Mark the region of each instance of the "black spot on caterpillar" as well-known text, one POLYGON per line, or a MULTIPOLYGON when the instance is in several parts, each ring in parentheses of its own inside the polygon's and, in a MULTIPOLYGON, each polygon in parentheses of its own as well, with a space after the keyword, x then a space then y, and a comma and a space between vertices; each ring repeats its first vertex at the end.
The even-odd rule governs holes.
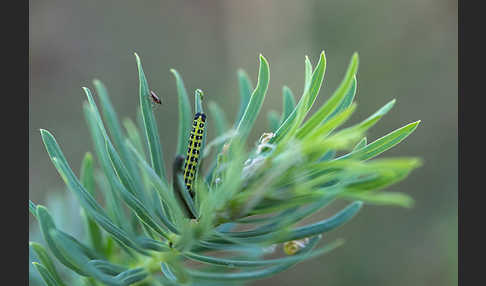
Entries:
POLYGON ((202 141, 205 128, 206 115, 203 113, 196 113, 193 122, 193 126, 188 143, 186 162, 184 166, 184 181, 186 184, 186 188, 193 197, 193 181, 197 168, 198 160, 200 153, 200 149, 202 145, 202 141))

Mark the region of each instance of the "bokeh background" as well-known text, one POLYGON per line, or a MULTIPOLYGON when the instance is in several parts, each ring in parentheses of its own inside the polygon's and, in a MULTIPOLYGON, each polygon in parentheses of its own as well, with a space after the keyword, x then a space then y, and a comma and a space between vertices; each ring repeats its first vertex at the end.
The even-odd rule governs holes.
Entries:
POLYGON ((244 68, 256 84, 259 52, 270 61, 271 77, 269 90, 251 140, 255 140, 268 128, 266 114, 270 109, 281 111, 281 88, 286 83, 300 98, 304 76, 304 55, 308 55, 315 66, 321 50, 325 50, 328 64, 324 83, 315 106, 320 106, 340 82, 353 52, 358 51, 360 55, 357 97, 358 109, 350 123, 358 122, 392 99, 398 99, 394 109, 368 133, 371 141, 411 121, 422 120, 421 126, 408 138, 389 152, 385 156, 418 156, 424 158, 424 166, 412 173, 409 178, 389 190, 410 193, 416 201, 414 209, 390 207, 366 206, 357 217, 341 228, 329 234, 329 238, 342 237, 346 239, 346 245, 328 255, 301 264, 275 277, 252 283, 258 285, 457 285, 458 128, 457 124, 458 70, 457 0, 338 1, 294 0, 159 1, 31 0, 29 12, 30 62, 29 127, 29 198, 38 203, 45 203, 55 194, 67 192, 45 151, 38 130, 44 128, 53 132, 72 166, 77 169, 85 152, 93 150, 82 110, 82 103, 85 99, 81 86, 92 87, 92 78, 98 78, 106 84, 119 115, 134 118, 138 102, 138 81, 134 52, 139 53, 151 88, 162 97, 164 105, 156 111, 160 130, 165 132, 161 138, 166 158, 171 158, 176 144, 177 103, 175 82, 168 68, 176 68, 181 74, 191 95, 197 87, 203 89, 207 97, 223 106, 228 118, 234 119, 238 106, 236 68, 244 68))

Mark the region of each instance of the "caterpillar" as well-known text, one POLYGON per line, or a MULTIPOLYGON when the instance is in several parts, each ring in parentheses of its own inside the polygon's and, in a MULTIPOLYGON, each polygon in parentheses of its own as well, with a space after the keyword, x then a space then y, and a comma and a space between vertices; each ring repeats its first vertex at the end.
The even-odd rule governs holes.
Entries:
POLYGON ((186 160, 184 166, 184 181, 187 190, 188 190, 192 197, 194 197, 193 188, 193 182, 196 174, 198 163, 199 156, 205 129, 206 114, 197 112, 195 115, 193 122, 192 130, 189 137, 188 144, 186 160))

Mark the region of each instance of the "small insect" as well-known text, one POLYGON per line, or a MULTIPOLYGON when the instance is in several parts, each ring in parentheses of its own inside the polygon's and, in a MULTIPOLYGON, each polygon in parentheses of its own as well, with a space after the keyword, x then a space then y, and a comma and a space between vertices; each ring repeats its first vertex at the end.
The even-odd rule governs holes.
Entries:
POLYGON ((192 197, 194 197, 192 186, 196 173, 197 169, 199 156, 202 144, 203 137, 205 129, 206 114, 202 113, 196 113, 193 122, 192 130, 188 142, 187 154, 184 169, 184 181, 187 190, 188 190, 192 197))
POLYGON ((156 95, 154 91, 150 91, 150 98, 152 102, 152 105, 154 108, 155 104, 157 104, 161 105, 162 103, 161 99, 156 95))
POLYGON ((309 242, 309 238, 303 238, 305 239, 288 241, 284 243, 283 248, 284 252, 288 255, 293 255, 299 252, 302 248, 306 247, 309 242))

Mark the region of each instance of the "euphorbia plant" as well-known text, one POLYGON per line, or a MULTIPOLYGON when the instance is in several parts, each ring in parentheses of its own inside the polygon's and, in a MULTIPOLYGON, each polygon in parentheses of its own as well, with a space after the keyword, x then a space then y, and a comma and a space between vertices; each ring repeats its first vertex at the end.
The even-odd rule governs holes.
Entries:
POLYGON ((224 285, 272 276, 289 268, 297 263, 323 254, 342 244, 341 240, 331 241, 321 236, 351 219, 364 204, 388 204, 409 207, 413 201, 406 194, 382 191, 387 187, 405 178, 421 161, 416 158, 374 158, 402 141, 415 130, 420 121, 410 123, 368 144, 365 132, 380 120, 394 105, 394 99, 359 123, 345 128, 338 129, 355 111, 354 99, 357 85, 358 54, 353 55, 343 80, 335 91, 314 114, 307 116, 318 95, 326 70, 326 59, 323 51, 314 70, 306 56, 304 89, 298 103, 289 87, 283 87, 283 106, 280 115, 274 111, 269 113, 269 128, 255 145, 247 141, 266 95, 270 77, 268 61, 261 55, 257 85, 255 89, 245 72, 238 71, 240 108, 232 125, 216 102, 210 100, 207 109, 204 102, 211 98, 210 90, 204 99, 202 91, 196 89, 194 113, 181 77, 177 71, 171 70, 176 80, 179 103, 178 139, 176 153, 164 157, 152 102, 155 98, 150 90, 139 57, 136 56, 140 86, 138 127, 131 119, 124 119, 122 128, 104 85, 98 79, 93 82, 101 110, 97 106, 90 89, 83 88, 87 98, 83 108, 92 138, 95 156, 87 152, 78 175, 73 171, 52 134, 46 130, 41 130, 42 139, 52 163, 78 201, 86 228, 84 236, 75 237, 59 228, 47 208, 29 201, 29 210, 39 223, 45 247, 35 241, 30 244, 38 259, 33 263, 47 285, 224 285), (301 221, 337 200, 351 201, 346 207, 326 219, 305 225, 301 221), (164 158, 174 158, 171 172, 167 172, 164 158), (214 139, 206 143, 206 133, 214 139))

